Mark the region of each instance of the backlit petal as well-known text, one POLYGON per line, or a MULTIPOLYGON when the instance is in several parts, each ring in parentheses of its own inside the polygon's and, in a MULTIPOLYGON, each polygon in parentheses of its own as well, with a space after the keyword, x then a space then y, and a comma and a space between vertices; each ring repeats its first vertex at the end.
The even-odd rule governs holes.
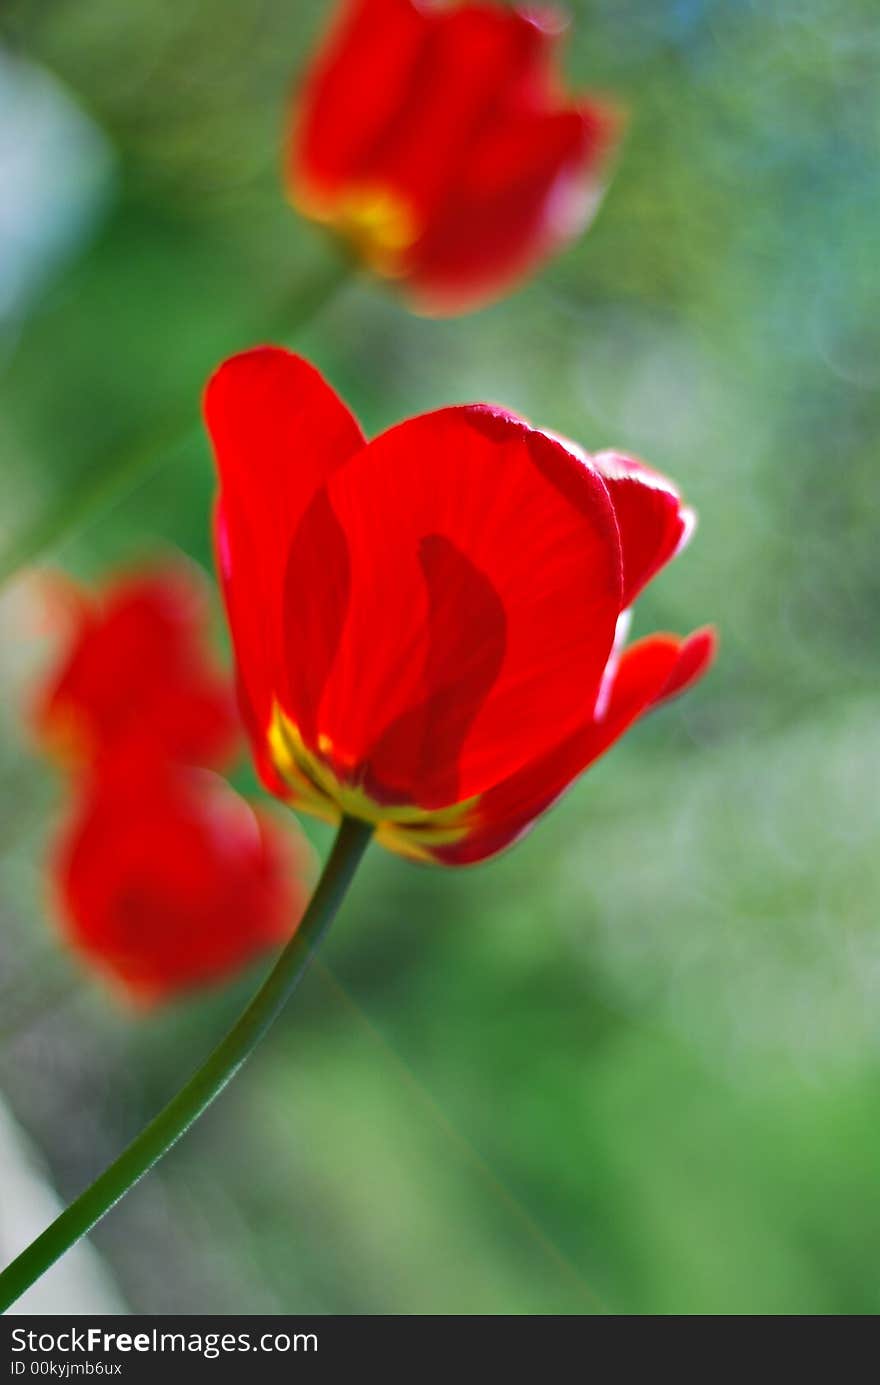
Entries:
MULTIPOLYGON (((583 771, 613 745, 645 711, 670 694, 664 690, 675 684, 680 667, 691 668, 693 641, 702 642, 703 631, 685 640, 674 635, 656 634, 632 644, 621 657, 603 718, 591 719, 551 751, 482 797, 474 812, 473 828, 461 842, 437 849, 434 856, 443 863, 458 865, 478 862, 498 852, 520 838, 548 808, 552 806, 583 771)), ((695 677, 709 666, 705 659, 695 677)))
MULTIPOLYGON (((612 644, 620 603, 620 553, 614 516, 602 480, 562 446, 509 415, 479 405, 445 410, 402 424, 381 436, 334 473, 326 486, 330 509, 345 538, 350 575, 344 624, 339 622, 340 576, 322 566, 300 572, 301 620, 313 628, 335 625, 341 632, 318 712, 316 749, 329 757, 337 773, 365 774, 374 793, 436 807, 480 792, 551 746, 594 701, 612 644)), ((295 700, 285 709, 298 725, 309 709, 295 700)))
POLYGON ((340 464, 364 443, 355 419, 315 369, 296 355, 277 347, 262 347, 231 358, 211 378, 205 396, 205 417, 214 447, 220 479, 217 531, 218 560, 237 658, 244 716, 253 734, 265 733, 271 716, 271 700, 286 665, 283 647, 285 583, 291 543, 303 514, 320 486, 340 464))
POLYGON ((604 478, 614 505, 620 530, 624 565, 624 604, 629 605, 654 575, 684 547, 696 526, 694 512, 684 505, 677 489, 666 477, 633 458, 613 452, 602 452, 591 459, 604 478))

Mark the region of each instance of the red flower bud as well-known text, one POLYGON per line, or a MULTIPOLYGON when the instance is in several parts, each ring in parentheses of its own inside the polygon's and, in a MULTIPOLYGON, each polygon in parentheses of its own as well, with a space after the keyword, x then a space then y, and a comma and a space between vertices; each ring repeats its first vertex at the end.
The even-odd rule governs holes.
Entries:
POLYGON ((443 5, 425 0, 347 0, 334 30, 312 66, 296 105, 287 155, 287 174, 293 201, 307 215, 341 233, 360 260, 379 273, 401 281, 416 308, 437 313, 464 312, 499 296, 585 225, 599 198, 602 171, 619 122, 607 107, 593 100, 564 98, 556 70, 555 47, 562 27, 557 11, 518 10, 487 3, 443 5))
POLYGON ((481 859, 511 841, 646 709, 699 678, 711 659, 714 636, 652 636, 621 652, 627 608, 644 585, 683 545, 694 524, 674 485, 641 463, 612 453, 591 458, 574 446, 487 404, 448 408, 402 423, 367 444, 351 414, 311 365, 278 348, 265 347, 234 357, 220 368, 207 387, 206 415, 220 473, 217 542, 245 717, 264 782, 283 799, 334 821, 343 813, 374 823, 378 840, 405 855, 454 863, 481 859))
POLYGON ((80 796, 56 850, 52 871, 64 936, 85 961, 134 1004, 146 1005, 224 978, 293 934, 307 899, 307 847, 256 812, 221 779, 210 772, 175 766, 130 747, 108 760, 80 796))

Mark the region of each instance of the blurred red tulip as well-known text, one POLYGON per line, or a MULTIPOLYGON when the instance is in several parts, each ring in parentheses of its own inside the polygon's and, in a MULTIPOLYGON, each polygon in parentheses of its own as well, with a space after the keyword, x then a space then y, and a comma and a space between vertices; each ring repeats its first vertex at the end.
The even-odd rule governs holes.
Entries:
POLYGON ((67 588, 68 637, 61 659, 40 690, 34 715, 37 732, 46 747, 70 764, 90 765, 127 738, 149 739, 159 752, 193 764, 220 767, 233 756, 240 729, 231 686, 209 659, 206 649, 207 604, 201 580, 182 564, 170 564, 116 578, 98 596, 67 588))
POLYGON ((139 748, 109 759, 79 797, 56 853, 52 871, 64 936, 78 953, 133 1003, 147 1005, 226 977, 292 935, 304 909, 308 890, 308 849, 292 828, 281 833, 270 819, 259 815, 217 775, 157 760, 139 748))
POLYGON ((222 366, 208 385, 205 412, 219 467, 218 552, 238 667, 242 707, 265 783, 284 800, 335 821, 342 812, 372 822, 381 843, 408 856, 456 863, 481 859, 508 844, 645 710, 698 679, 712 658, 713 634, 651 636, 621 653, 626 611, 643 586, 685 543, 694 521, 672 484, 637 461, 607 453, 595 458, 486 404, 448 408, 399 424, 367 445, 354 418, 311 365, 285 351, 267 346, 235 357, 222 366))
POLYGON ((465 312, 501 295, 584 227, 598 201, 604 166, 619 124, 608 107, 589 99, 569 100, 562 94, 555 50, 562 27, 559 12, 547 9, 512 9, 489 3, 443 5, 425 0, 346 0, 337 24, 310 71, 296 105, 287 154, 287 177, 294 202, 304 214, 331 227, 346 239, 359 259, 378 273, 401 281, 416 308, 433 313, 465 312))

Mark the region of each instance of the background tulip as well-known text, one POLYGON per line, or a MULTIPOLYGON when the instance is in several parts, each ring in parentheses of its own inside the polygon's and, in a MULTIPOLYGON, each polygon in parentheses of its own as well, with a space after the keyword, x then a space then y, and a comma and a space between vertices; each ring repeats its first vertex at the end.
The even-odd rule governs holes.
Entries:
POLYGON ((109 761, 76 802, 53 855, 52 875, 63 936, 87 964, 134 1004, 147 1005, 229 977, 264 951, 280 944, 293 933, 308 895, 308 854, 292 823, 285 834, 265 814, 259 814, 216 775, 161 762, 142 748, 129 749, 109 761))
POLYGON ((34 723, 44 745, 68 764, 89 765, 130 738, 155 742, 156 753, 196 765, 220 767, 233 755, 240 730, 231 688, 207 649, 207 607, 203 585, 193 569, 175 562, 115 577, 94 593, 68 586, 63 591, 64 628, 61 653, 35 698, 34 723))
POLYGON ((618 124, 609 107, 593 100, 562 95, 555 48, 562 28, 558 10, 510 9, 498 4, 470 3, 452 6, 415 0, 345 0, 337 22, 295 97, 286 170, 292 197, 302 212, 342 235, 358 260, 377 273, 398 281, 416 308, 436 313, 458 313, 477 307, 508 290, 583 228, 599 199, 604 167, 618 124))

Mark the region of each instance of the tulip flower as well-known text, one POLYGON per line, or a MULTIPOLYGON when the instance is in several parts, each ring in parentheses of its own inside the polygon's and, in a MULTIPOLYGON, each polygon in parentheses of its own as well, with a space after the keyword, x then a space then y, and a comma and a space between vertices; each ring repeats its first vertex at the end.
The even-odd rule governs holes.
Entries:
POLYGON ((236 356, 220 367, 207 388, 205 410, 219 470, 217 548, 238 669, 242 710, 264 783, 283 800, 330 820, 355 818, 372 825, 377 841, 409 857, 454 865, 481 860, 511 843, 644 712, 693 683, 708 667, 715 643, 710 630, 685 638, 659 633, 623 648, 628 611, 644 585, 684 546, 694 521, 673 484, 638 461, 608 452, 595 457, 501 409, 479 404, 444 409, 409 420, 367 443, 353 417, 314 367, 280 348, 264 347, 236 356))
POLYGON ((51 870, 63 935, 85 962, 130 1002, 142 1007, 230 976, 264 951, 290 938, 307 901, 306 846, 280 832, 268 817, 260 816, 218 776, 156 759, 143 748, 130 746, 104 763, 82 793, 57 848, 51 870))
POLYGON ((234 752, 240 729, 231 687, 206 654, 207 611, 204 591, 194 572, 178 562, 119 577, 95 596, 71 586, 64 590, 68 630, 62 655, 39 692, 33 716, 40 741, 67 763, 86 767, 130 737, 153 740, 157 752, 194 764, 220 768, 234 752))
POLYGON ((558 11, 515 9, 484 3, 443 5, 425 0, 346 0, 336 25, 307 75, 295 103, 286 157, 286 174, 293 202, 306 215, 339 233, 366 267, 401 284, 416 309, 439 314, 467 311, 501 295, 584 227, 599 200, 604 169, 618 123, 609 108, 596 100, 563 96, 555 51, 561 27, 558 11))

